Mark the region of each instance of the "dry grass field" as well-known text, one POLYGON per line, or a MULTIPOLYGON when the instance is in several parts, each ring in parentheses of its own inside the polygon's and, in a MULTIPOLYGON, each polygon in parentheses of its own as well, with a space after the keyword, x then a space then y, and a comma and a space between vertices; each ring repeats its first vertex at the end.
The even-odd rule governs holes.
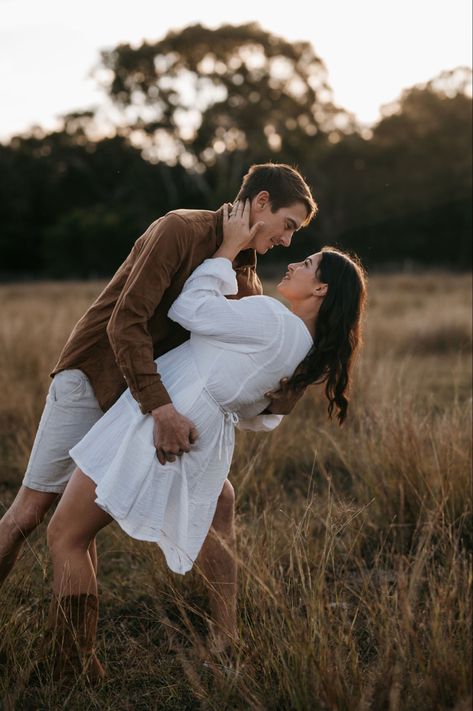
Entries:
MULTIPOLYGON (((38 649, 49 596, 50 577, 44 523, 28 541, 18 564, 2 590, 0 611, 1 693, 4 709, 94 709, 120 711, 212 709, 378 711, 465 711, 471 708, 471 553, 473 541, 471 489, 471 276, 432 273, 420 275, 373 275, 370 279, 364 350, 358 363, 348 420, 342 428, 328 421, 321 388, 313 388, 277 430, 270 434, 239 433, 231 478, 237 493, 240 642, 235 673, 202 667, 198 652, 205 634, 206 599, 201 579, 195 571, 182 578, 167 572, 158 548, 131 540, 115 524, 98 535, 101 600, 98 651, 108 670, 107 684, 95 691, 80 683, 68 693, 58 693, 47 679, 35 688, 25 687, 26 668, 38 649)), ((101 284, 12 284, 0 287, 0 503, 3 510, 12 499, 23 474, 48 385, 48 374, 72 325, 99 291, 101 284)))

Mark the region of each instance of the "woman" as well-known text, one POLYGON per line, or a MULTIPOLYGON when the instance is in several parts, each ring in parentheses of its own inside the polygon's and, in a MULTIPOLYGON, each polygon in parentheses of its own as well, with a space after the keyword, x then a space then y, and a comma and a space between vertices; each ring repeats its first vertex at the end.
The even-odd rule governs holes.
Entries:
POLYGON ((190 340, 156 360, 162 380, 176 408, 196 425, 198 437, 190 452, 165 465, 159 464, 154 446, 152 416, 144 416, 128 390, 70 452, 77 466, 49 526, 48 535, 54 570, 54 599, 50 609, 49 628, 57 628, 56 677, 73 669, 85 671, 91 680, 101 678, 104 672, 93 650, 97 617, 97 582, 88 549, 97 532, 114 520, 132 537, 158 543, 171 570, 182 574, 191 569, 210 527, 217 500, 230 467, 233 452, 235 427, 270 431, 283 417, 262 414, 269 402, 264 394, 276 387, 282 378, 293 376, 295 387, 301 389, 314 382, 326 382, 329 416, 335 411, 340 423, 346 418, 351 365, 360 339, 360 321, 366 290, 363 272, 358 262, 336 250, 326 249, 290 266, 277 288, 290 303, 291 311, 275 299, 261 295, 231 301, 224 296, 238 292, 232 262, 249 240, 248 231, 240 228, 247 213, 241 204, 233 221, 225 214, 224 242, 211 259, 205 260, 190 277, 167 315, 192 333, 190 340))

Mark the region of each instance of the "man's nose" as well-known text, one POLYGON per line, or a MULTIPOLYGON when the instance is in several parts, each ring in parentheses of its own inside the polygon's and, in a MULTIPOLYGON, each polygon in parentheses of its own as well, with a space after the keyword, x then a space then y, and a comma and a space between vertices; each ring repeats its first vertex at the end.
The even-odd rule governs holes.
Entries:
POLYGON ((292 233, 288 234, 283 234, 280 240, 280 244, 285 247, 289 247, 291 243, 292 239, 292 233))

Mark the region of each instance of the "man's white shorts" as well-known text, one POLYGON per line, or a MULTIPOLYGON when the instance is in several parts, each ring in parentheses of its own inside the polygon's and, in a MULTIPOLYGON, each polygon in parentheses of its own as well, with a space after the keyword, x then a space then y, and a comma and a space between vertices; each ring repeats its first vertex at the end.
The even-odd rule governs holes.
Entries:
POLYGON ((80 370, 70 369, 62 371, 55 375, 51 383, 23 482, 24 486, 40 491, 56 493, 62 493, 76 466, 69 454, 69 450, 79 442, 103 414, 87 376, 80 370))

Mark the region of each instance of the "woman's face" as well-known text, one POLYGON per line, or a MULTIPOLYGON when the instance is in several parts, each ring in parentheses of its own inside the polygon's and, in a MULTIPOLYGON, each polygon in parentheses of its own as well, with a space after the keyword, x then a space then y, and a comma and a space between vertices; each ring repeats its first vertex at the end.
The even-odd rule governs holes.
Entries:
POLYGON ((317 275, 318 270, 322 256, 322 251, 309 256, 303 261, 289 264, 286 274, 277 286, 278 291, 286 298, 290 301, 297 301, 305 299, 315 295, 325 295, 326 287, 319 279, 317 275))

